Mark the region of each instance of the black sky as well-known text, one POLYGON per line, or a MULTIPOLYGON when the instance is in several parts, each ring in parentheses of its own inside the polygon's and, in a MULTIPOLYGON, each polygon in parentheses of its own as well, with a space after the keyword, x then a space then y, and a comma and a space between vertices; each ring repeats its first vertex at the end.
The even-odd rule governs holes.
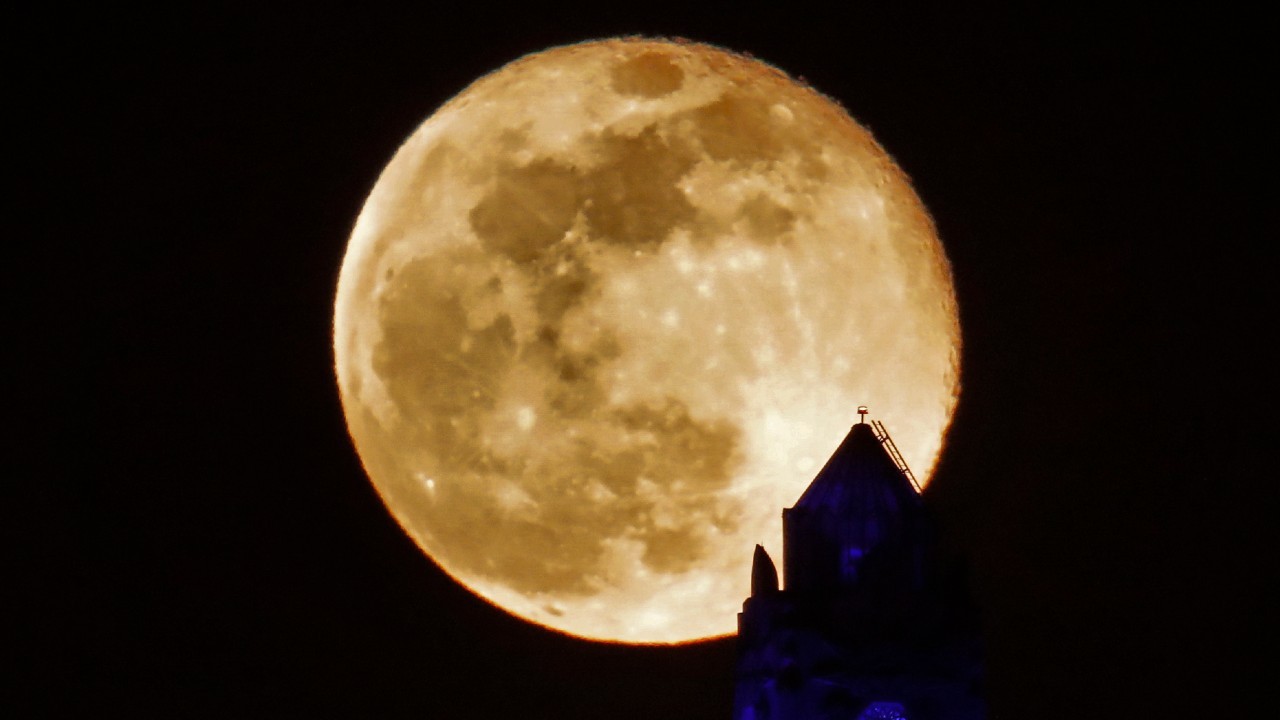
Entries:
POLYGON ((534 4, 522 9, 414 6, 216 10, 52 12, 14 22, 10 59, 17 255, 6 273, 19 293, 11 458, 6 539, 15 551, 11 655, 19 666, 17 702, 37 715, 99 715, 111 710, 192 717, 728 718, 733 643, 645 649, 586 644, 526 625, 476 600, 429 563, 380 505, 347 437, 333 379, 329 330, 336 272, 352 222, 383 164, 424 117, 482 73, 547 46, 615 34, 677 35, 754 53, 843 102, 905 168, 934 216, 955 271, 964 334, 963 393, 947 450, 929 495, 954 542, 968 557, 988 625, 990 700, 994 718, 1226 717, 1264 686, 1257 664, 1274 611, 1262 589, 1276 562, 1260 549, 1269 533, 1272 480, 1251 462, 1263 441, 1264 345, 1276 331, 1259 248, 1277 236, 1256 222, 1263 206, 1261 108, 1275 81, 1260 24, 1221 6, 1175 16, 1161 12, 897 10, 857 2, 837 12, 790 5, 753 13, 714 2, 678 10, 583 12, 534 4))

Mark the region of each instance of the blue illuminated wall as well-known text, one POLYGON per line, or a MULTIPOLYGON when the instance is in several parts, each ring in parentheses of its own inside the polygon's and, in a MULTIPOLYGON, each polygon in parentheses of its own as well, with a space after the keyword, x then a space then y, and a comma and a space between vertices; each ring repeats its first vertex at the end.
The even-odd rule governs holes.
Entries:
POLYGON ((979 720, 987 716, 981 693, 982 671, 979 624, 959 572, 937 552, 936 536, 921 497, 869 425, 856 424, 795 505, 783 511, 784 538, 783 584, 769 554, 757 545, 753 566, 751 595, 739 616, 739 658, 734 717, 738 720, 979 720))

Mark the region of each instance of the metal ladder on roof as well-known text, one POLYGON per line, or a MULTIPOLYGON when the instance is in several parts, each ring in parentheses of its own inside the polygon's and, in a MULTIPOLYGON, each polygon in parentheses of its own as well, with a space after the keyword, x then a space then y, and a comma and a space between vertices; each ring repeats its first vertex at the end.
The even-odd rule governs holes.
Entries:
POLYGON ((917 492, 921 493, 922 489, 881 422, 877 420, 872 420, 871 424, 876 437, 886 449, 896 466, 909 481, 917 492))

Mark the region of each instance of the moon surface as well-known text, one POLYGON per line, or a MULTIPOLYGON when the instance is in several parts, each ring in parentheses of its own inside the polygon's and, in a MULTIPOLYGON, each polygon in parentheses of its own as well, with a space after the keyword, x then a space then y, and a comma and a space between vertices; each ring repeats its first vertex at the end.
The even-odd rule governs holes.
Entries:
POLYGON ((732 633, 749 584, 754 543, 780 550, 781 508, 792 505, 847 432, 861 403, 883 420, 921 481, 930 476, 958 395, 959 327, 949 265, 924 207, 893 160, 835 102, 760 61, 698 43, 616 39, 555 48, 520 59, 474 83, 428 118, 400 148, 377 181, 354 227, 337 287, 334 332, 337 379, 348 427, 367 473, 395 518, 431 558, 469 590, 519 617, 578 637, 623 642, 680 642, 732 633))

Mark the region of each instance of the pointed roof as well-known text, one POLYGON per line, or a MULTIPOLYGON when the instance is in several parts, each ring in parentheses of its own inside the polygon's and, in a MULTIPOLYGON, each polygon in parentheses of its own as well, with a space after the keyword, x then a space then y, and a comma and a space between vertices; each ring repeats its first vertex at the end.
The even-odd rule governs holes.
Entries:
POLYGON ((878 518, 882 520, 901 515, 906 508, 920 506, 920 497, 910 481, 897 466, 882 443, 876 436, 870 424, 854 424, 846 437, 797 502, 793 510, 828 513, 853 521, 865 518, 878 518))

